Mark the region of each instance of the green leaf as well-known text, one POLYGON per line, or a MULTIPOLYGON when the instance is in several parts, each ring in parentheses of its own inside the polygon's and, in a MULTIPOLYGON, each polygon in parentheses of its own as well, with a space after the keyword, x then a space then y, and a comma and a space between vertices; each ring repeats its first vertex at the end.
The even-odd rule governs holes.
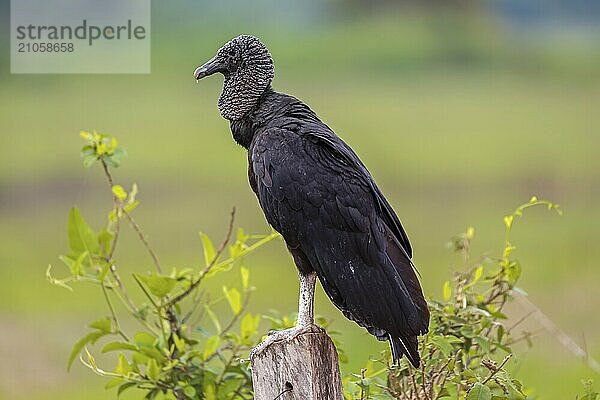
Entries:
POLYGON ((89 141, 93 139, 93 135, 89 132, 87 131, 81 130, 79 134, 82 139, 87 140, 89 141))
POLYGON ((476 382, 467 395, 466 400, 491 400, 492 396, 491 389, 479 382, 476 382))
POLYGON ((498 325, 496 335, 497 336, 496 338, 498 343, 502 343, 502 339, 503 339, 505 333, 505 329, 503 325, 498 325))
POLYGON ((242 282, 242 288, 244 289, 248 289, 249 285, 249 273, 250 275, 249 269, 244 266, 242 266, 240 267, 240 271, 242 282))
POLYGON ((144 364, 145 365, 151 357, 149 357, 146 355, 140 352, 137 351, 132 353, 132 362, 135 366, 144 364))
POLYGON ((112 327, 111 320, 108 318, 103 318, 105 319, 100 319, 93 322, 89 324, 89 327, 96 329, 105 334, 108 334, 112 332, 112 327))
POLYGON ((227 287, 223 286, 223 291, 233 313, 238 314, 241 310, 242 305, 241 302, 241 295, 239 291, 235 288, 227 289, 227 287))
POLYGON ((104 263, 104 265, 98 273, 98 281, 102 282, 105 280, 106 276, 110 270, 111 268, 111 264, 109 263, 104 263))
POLYGON ((67 365, 67 370, 69 371, 71 367, 73 362, 77 356, 79 354, 86 344, 90 343, 94 343, 96 341, 101 337, 105 335, 102 331, 95 331, 90 333, 89 333, 74 344, 69 357, 67 365))
POLYGON ((134 342, 137 346, 142 347, 148 347, 153 348, 156 341, 156 337, 149 333, 145 332, 139 332, 134 335, 134 342))
POLYGON ((150 390, 144 397, 144 399, 149 400, 153 400, 161 393, 161 389, 155 388, 151 389, 147 389, 150 390))
POLYGON ((247 241, 248 237, 248 235, 246 235, 244 229, 240 227, 239 226, 237 233, 237 241, 244 243, 247 241))
POLYGON ((450 397, 450 393, 447 387, 443 387, 438 394, 437 397, 438 398, 450 397))
POLYGON ((174 343, 176 347, 179 352, 183 352, 185 348, 185 340, 181 338, 175 333, 173 333, 172 336, 174 343))
POLYGON ((475 232, 475 228, 471 226, 470 228, 469 226, 466 232, 466 237, 468 240, 472 240, 474 238, 475 232))
POLYGON ((116 147, 106 161, 109 161, 112 166, 115 167, 119 167, 122 162, 122 161, 127 155, 127 153, 124 148, 120 147, 116 147))
POLYGON ((91 145, 86 145, 82 147, 80 155, 83 157, 90 155, 95 155, 95 151, 93 146, 91 145))
POLYGON ((147 357, 148 358, 152 358, 162 363, 165 359, 165 357, 163 353, 157 349, 156 348, 146 347, 140 347, 139 351, 137 352, 132 353, 135 354, 141 354, 147 357))
POLYGON ((105 154, 101 156, 101 159, 105 161, 107 165, 114 168, 118 168, 120 165, 120 160, 116 159, 109 155, 105 154))
POLYGON ((451 289, 450 282, 448 281, 446 281, 443 286, 443 297, 444 301, 448 301, 450 299, 451 295, 451 289))
MULTIPOLYGON (((521 382, 515 379, 510 379, 510 377, 504 382, 508 388, 509 396, 507 397, 511 400, 524 400, 527 398, 522 391, 522 386, 521 382)), ((587 400, 595 400, 597 396, 590 396, 587 400)), ((580 399, 584 400, 585 398, 580 399)))
POLYGON ((124 342, 110 342, 103 347, 101 351, 102 353, 106 353, 111 351, 124 350, 135 351, 139 348, 138 347, 132 344, 124 342))
POLYGON ((113 209, 108 214, 108 219, 110 223, 112 223, 116 222, 118 218, 117 211, 113 209))
POLYGON ((98 233, 97 238, 97 239, 99 246, 99 247, 103 255, 107 255, 110 251, 111 242, 113 238, 113 234, 109 232, 105 229, 103 229, 98 233))
POLYGON ((126 376, 131 372, 131 366, 123 353, 119 353, 117 366, 114 371, 115 373, 126 376))
POLYGON ((217 399, 216 388, 214 382, 204 386, 204 395, 203 399, 208 400, 215 400, 217 399))
POLYGON ((128 204, 123 207, 123 210, 128 213, 132 212, 140 203, 139 201, 134 201, 128 204))
POLYGON ((136 275, 148 288, 153 295, 157 297, 162 298, 168 295, 174 288, 177 283, 177 279, 167 276, 155 273, 151 275, 136 275))
POLYGON ((91 167, 98 158, 96 155, 97 154, 91 153, 93 154, 82 154, 82 161, 84 168, 88 168, 91 167))
POLYGON ((451 343, 443 336, 436 335, 431 338, 431 342, 435 344, 440 350, 444 355, 446 357, 447 357, 451 354, 453 349, 451 343))
POLYGON ((483 336, 478 336, 474 338, 474 341, 479 345, 484 354, 489 354, 491 346, 489 339, 483 336))
POLYGON ((82 265, 83 261, 87 257, 89 253, 87 251, 83 251, 76 259, 69 258, 71 257, 61 255, 59 258, 66 265, 67 265, 70 271, 73 276, 84 276, 84 269, 82 265))
POLYGON ((230 256, 232 258, 237 259, 243 252, 246 247, 244 243, 240 241, 236 241, 234 244, 229 246, 230 256))
POLYGON ((73 347, 69 357, 67 366, 67 370, 69 370, 75 358, 88 343, 94 343, 100 338, 111 333, 112 333, 112 329, 111 320, 107 318, 92 322, 88 325, 92 328, 97 330, 90 333, 85 336, 77 342, 75 344, 73 347))
POLYGON ((85 221, 77 208, 73 207, 69 213, 68 224, 68 236, 70 248, 75 254, 79 255, 85 251, 89 252, 91 254, 98 254, 99 248, 96 235, 94 232, 85 221))
POLYGON ((109 390, 117 386, 121 385, 124 381, 124 379, 122 378, 117 377, 112 379, 104 386, 105 390, 109 390))
POLYGON ((258 328, 260 321, 260 315, 253 316, 248 313, 241 319, 240 326, 240 331, 242 339, 247 339, 257 333, 258 328))
POLYGON ((467 338, 471 338, 475 337, 475 334, 472 327, 469 325, 464 325, 460 328, 460 332, 463 337, 467 338))
POLYGON ((474 274, 473 281, 474 283, 478 281, 482 277, 484 270, 483 265, 479 265, 475 271, 474 274))
POLYGON ((208 265, 213 261, 216 255, 216 253, 212 242, 210 238, 205 234, 201 232, 200 235, 203 245, 204 252, 205 264, 208 265))
POLYGON ((506 276, 509 283, 509 284, 513 285, 518 281, 520 277, 522 272, 522 268, 519 262, 518 261, 514 261, 509 264, 509 265, 506 271, 506 276))
POLYGON ((160 374, 161 371, 155 359, 151 358, 146 365, 146 374, 150 380, 154 381, 158 381, 160 374))
POLYGON ((123 188, 121 185, 113 185, 112 188, 112 192, 117 198, 121 200, 125 200, 127 197, 127 193, 123 188))
POLYGON ((196 397, 197 392, 195 388, 192 386, 186 386, 183 391, 183 392, 188 398, 195 399, 196 397))
POLYGON ((135 382, 129 382, 125 383, 120 386, 119 387, 117 391, 117 396, 119 397, 124 391, 137 385, 135 382))
POLYGON ((211 320, 217 331, 217 332, 221 332, 222 329, 218 318, 216 315, 208 305, 207 306, 206 304, 205 309, 208 315, 211 320))
POLYGON ((207 340, 204 348, 203 357, 205 360, 213 354, 219 347, 221 340, 219 336, 217 335, 213 335, 215 336, 212 336, 207 340))

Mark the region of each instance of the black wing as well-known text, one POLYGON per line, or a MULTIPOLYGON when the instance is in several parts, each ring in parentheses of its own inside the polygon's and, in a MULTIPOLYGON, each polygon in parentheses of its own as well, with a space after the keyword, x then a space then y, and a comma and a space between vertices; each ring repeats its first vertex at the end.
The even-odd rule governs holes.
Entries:
POLYGON ((381 339, 390 339, 396 358, 406 353, 413 363, 419 364, 415 336, 427 332, 429 316, 426 304, 410 258, 411 248, 407 237, 396 215, 375 184, 366 168, 351 149, 324 125, 316 123, 304 127, 302 134, 282 129, 271 129, 255 137, 249 156, 253 185, 268 222, 281 233, 297 261, 310 265, 317 273, 324 289, 336 306, 349 318, 355 321, 381 339))
POLYGON ((332 132, 326 129, 316 129, 309 134, 312 140, 324 146, 328 147, 334 159, 343 160, 355 170, 363 179, 363 183, 370 188, 375 200, 379 214, 384 220, 386 224, 392 231, 404 251, 410 259, 412 256, 412 248, 407 235, 399 219, 389 203, 383 195, 375 183, 366 167, 350 147, 332 132))

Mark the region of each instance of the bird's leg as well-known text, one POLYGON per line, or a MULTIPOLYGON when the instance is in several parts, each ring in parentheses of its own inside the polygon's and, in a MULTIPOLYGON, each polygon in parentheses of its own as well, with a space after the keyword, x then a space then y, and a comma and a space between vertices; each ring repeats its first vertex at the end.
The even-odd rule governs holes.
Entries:
POLYGON ((300 287, 298 316, 296 328, 305 328, 314 325, 314 294, 316 282, 316 273, 313 272, 306 274, 299 272, 300 287))
POLYGON ((257 354, 273 343, 279 341, 287 341, 292 340, 301 334, 308 332, 322 332, 322 329, 318 327, 314 324, 314 293, 316 282, 316 272, 305 274, 299 272, 300 283, 299 306, 297 321, 296 326, 292 328, 279 331, 273 331, 269 332, 268 337, 252 350, 251 354, 257 354))

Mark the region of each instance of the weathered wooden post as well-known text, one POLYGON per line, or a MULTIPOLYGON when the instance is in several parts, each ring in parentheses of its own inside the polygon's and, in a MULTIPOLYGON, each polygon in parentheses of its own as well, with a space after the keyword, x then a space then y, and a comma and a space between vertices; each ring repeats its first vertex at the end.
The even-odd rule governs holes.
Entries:
POLYGON ((343 396, 337 352, 333 343, 325 331, 317 327, 313 327, 290 338, 268 338, 256 347, 251 354, 252 371, 255 400, 342 400, 343 396))

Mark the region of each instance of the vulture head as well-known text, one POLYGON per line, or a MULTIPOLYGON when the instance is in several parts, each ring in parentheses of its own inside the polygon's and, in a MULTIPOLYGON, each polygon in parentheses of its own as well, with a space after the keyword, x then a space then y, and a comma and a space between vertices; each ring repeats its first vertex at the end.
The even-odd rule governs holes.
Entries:
POLYGON ((239 120, 256 106, 259 98, 270 85, 274 76, 274 66, 272 58, 266 46, 255 37, 247 35, 241 35, 232 39, 219 49, 214 57, 199 67, 194 72, 194 76, 197 81, 216 72, 223 74, 224 80, 223 89, 218 102, 218 107, 221 115, 231 121, 239 120))

